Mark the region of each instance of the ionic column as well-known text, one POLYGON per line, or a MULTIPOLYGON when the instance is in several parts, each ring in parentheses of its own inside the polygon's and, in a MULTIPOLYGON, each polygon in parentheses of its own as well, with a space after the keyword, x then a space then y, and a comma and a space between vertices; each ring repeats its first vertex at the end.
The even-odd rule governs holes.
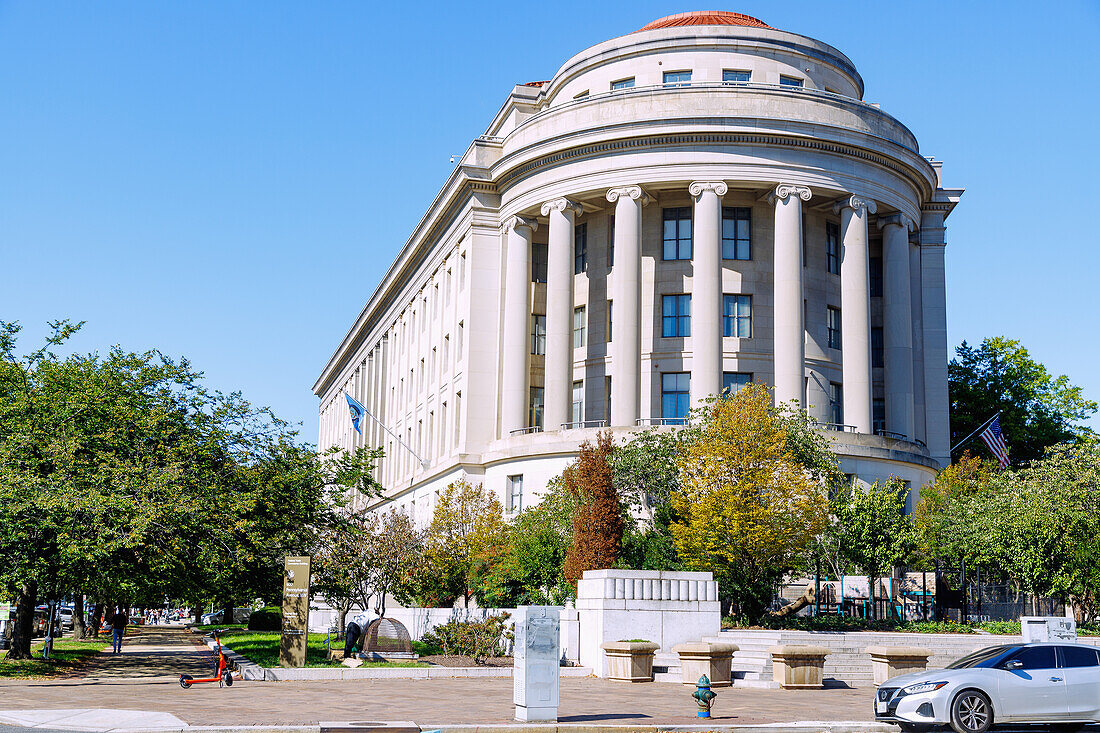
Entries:
POLYGON ((634 426, 640 415, 640 330, 641 308, 640 288, 641 274, 641 209, 650 199, 638 185, 610 189, 606 194, 607 200, 615 204, 615 225, 614 240, 615 262, 612 275, 612 292, 614 327, 614 337, 611 343, 612 392, 610 426, 634 426))
POLYGON ((514 215, 506 224, 507 240, 505 274, 504 318, 502 339, 501 410, 501 437, 506 437, 513 431, 528 427, 528 379, 529 375, 527 337, 530 314, 529 294, 530 290, 530 256, 533 233, 538 224, 534 220, 514 215))
POLYGON ((912 329, 910 262, 908 234, 913 225, 906 216, 899 214, 878 220, 883 233, 884 283, 885 405, 887 430, 905 435, 910 439, 914 437, 912 329))
POLYGON ((870 434, 873 428, 872 409, 872 381, 870 343, 870 317, 868 237, 868 215, 876 212, 875 202, 852 195, 834 205, 834 212, 840 212, 842 245, 841 262, 841 331, 844 422, 855 427, 858 433, 870 434))
POLYGON ((926 433, 926 440, 931 456, 943 466, 950 464, 950 438, 948 376, 949 347, 947 339, 945 269, 945 210, 938 208, 931 208, 922 212, 920 231, 922 302, 922 330, 926 433))
POLYGON ((698 406, 703 398, 720 393, 722 386, 722 340, 721 317, 722 300, 721 217, 721 197, 728 191, 725 182, 692 182, 688 189, 694 200, 693 225, 693 289, 691 302, 692 346, 692 360, 690 394, 692 407, 698 406))
POLYGON ((774 317, 774 337, 775 403, 780 404, 795 400, 800 407, 804 405, 804 359, 805 342, 803 314, 802 216, 801 203, 811 199, 811 190, 807 187, 780 183, 768 199, 775 207, 774 232, 774 295, 773 299, 774 317))
POLYGON ((912 242, 909 247, 911 306, 911 332, 912 348, 914 409, 913 413, 914 427, 914 438, 927 442, 925 407, 923 340, 923 308, 921 268, 921 246, 912 242))
POLYGON ((574 271, 574 218, 582 212, 582 206, 563 197, 544 203, 541 208, 542 215, 549 217, 546 313, 547 327, 545 365, 544 430, 559 430, 562 424, 569 421, 573 370, 572 322, 574 271))

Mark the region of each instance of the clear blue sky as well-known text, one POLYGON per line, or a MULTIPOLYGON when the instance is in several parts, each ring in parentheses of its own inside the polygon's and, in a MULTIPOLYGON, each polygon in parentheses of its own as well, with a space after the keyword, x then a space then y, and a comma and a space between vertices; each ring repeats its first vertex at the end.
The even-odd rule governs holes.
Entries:
POLYGON ((1096 186, 1100 3, 936 2, 860 3, 744 0, 729 6, 675 2, 440 3, 312 2, 0 2, 0 318, 24 323, 24 346, 38 343, 48 319, 88 320, 73 346, 79 351, 153 348, 192 359, 214 388, 238 389, 316 436, 316 401, 310 389, 319 371, 450 171, 449 159, 482 132, 514 83, 550 78, 563 61, 589 45, 635 30, 654 18, 684 10, 725 9, 753 14, 773 26, 821 39, 847 53, 864 76, 867 100, 877 102, 916 132, 923 153, 944 160, 945 184, 968 189, 947 230, 950 345, 1001 334, 1022 340, 1038 359, 1100 398, 1100 345, 1095 291, 1100 270, 1096 186))

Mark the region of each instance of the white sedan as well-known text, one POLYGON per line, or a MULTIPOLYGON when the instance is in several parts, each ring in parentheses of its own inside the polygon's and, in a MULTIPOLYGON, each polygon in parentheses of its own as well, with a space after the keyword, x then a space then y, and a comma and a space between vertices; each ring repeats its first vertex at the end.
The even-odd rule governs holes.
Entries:
POLYGON ((891 678, 877 688, 874 705, 876 720, 897 723, 907 733, 917 733, 948 724, 958 733, 985 733, 993 724, 1014 723, 1054 725, 1060 731, 1074 731, 1089 723, 1100 722, 1100 655, 1096 646, 1065 643, 1031 643, 995 646, 980 650, 958 660, 945 669, 927 670, 891 678))

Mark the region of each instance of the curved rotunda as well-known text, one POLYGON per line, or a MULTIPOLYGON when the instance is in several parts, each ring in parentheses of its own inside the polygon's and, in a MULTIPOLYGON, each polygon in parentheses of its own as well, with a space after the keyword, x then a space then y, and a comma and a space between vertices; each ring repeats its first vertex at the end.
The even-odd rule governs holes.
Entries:
POLYGON ((648 425, 677 425, 699 399, 754 380, 774 387, 776 400, 803 405, 827 432, 845 472, 867 483, 897 475, 917 490, 949 456, 944 223, 963 191, 940 187, 940 164, 921 155, 912 131, 863 97, 863 82, 852 61, 832 46, 740 14, 719 11, 676 14, 585 50, 566 61, 551 80, 516 85, 482 137, 473 141, 313 386, 321 401, 319 447, 383 446, 387 455, 377 470, 389 502, 428 522, 437 491, 463 474, 494 489, 510 512, 532 503, 599 428, 625 433, 648 425), (360 434, 351 429, 344 392, 370 411, 360 434))

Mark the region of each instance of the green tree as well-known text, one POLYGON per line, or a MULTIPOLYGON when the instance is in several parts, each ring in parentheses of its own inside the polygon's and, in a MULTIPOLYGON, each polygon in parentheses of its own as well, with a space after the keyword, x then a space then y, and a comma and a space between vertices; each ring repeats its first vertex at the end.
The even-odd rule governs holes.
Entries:
MULTIPOLYGON (((1097 411, 1097 402, 1085 398, 1081 388, 1071 384, 1067 376, 1054 376, 1040 363, 1032 359, 1026 348, 1018 341, 1000 337, 986 338, 977 349, 964 342, 958 347, 948 369, 951 410, 951 428, 952 444, 959 442, 999 411, 1000 425, 1010 450, 1012 465, 1022 466, 1041 457, 1048 446, 1090 436, 1093 432, 1082 423, 1097 411)), ((986 453, 988 449, 976 438, 957 448, 952 457, 958 458, 964 448, 986 453)))
POLYGON ((689 568, 712 571, 721 584, 733 594, 739 611, 753 619, 763 614, 778 580, 804 562, 807 549, 827 524, 828 512, 825 486, 813 477, 787 444, 788 431, 781 413, 773 408, 771 394, 762 384, 745 386, 735 396, 713 400, 692 418, 699 420, 699 432, 679 458, 680 486, 671 499, 679 518, 670 526, 679 556, 689 568))

